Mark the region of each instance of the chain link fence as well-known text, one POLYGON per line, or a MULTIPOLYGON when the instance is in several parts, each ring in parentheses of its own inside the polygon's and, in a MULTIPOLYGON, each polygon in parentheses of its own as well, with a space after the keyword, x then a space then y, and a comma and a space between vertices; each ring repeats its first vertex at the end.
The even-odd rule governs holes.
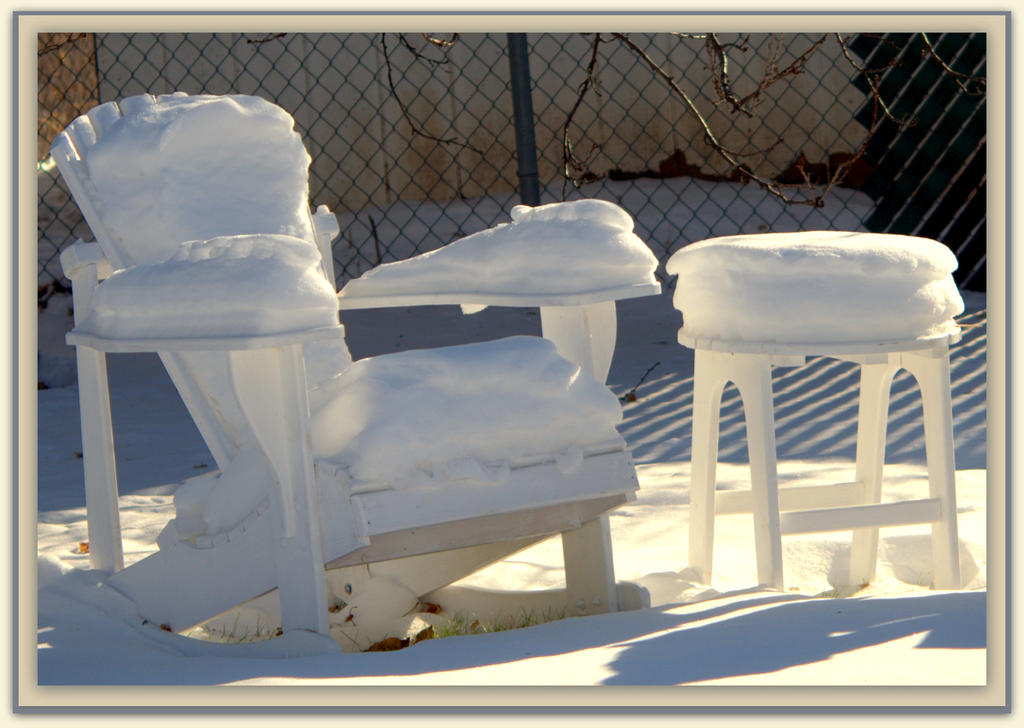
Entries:
MULTIPOLYGON (((618 202, 637 219, 637 230, 663 261, 680 246, 712 235, 821 228, 888 230, 908 231, 909 215, 878 215, 900 195, 948 211, 951 188, 975 217, 968 224, 949 214, 927 230, 970 261, 972 288, 984 288, 984 124, 984 97, 964 92, 960 77, 984 73, 984 35, 948 34, 930 39, 940 53, 930 57, 902 36, 757 35, 720 37, 665 34, 528 34, 527 39, 533 127, 539 202, 594 196, 618 202), (949 136, 961 151, 924 176, 926 184, 907 188, 931 148, 949 136), (878 119, 878 101, 896 97, 897 112, 925 119, 916 127, 878 119), (887 154, 894 138, 903 145, 899 154, 887 154), (845 174, 839 185, 829 186, 837 168, 845 174), (827 187, 823 205, 809 204, 827 187)), ((508 42, 506 34, 71 34, 42 34, 39 39, 39 284, 60 287, 59 250, 89 232, 46 153, 51 139, 69 120, 96 104, 142 93, 243 93, 266 97, 291 113, 311 155, 310 192, 313 204, 326 204, 337 214, 342 232, 333 249, 339 284, 378 264, 430 250, 508 219, 508 210, 521 199, 508 42)))

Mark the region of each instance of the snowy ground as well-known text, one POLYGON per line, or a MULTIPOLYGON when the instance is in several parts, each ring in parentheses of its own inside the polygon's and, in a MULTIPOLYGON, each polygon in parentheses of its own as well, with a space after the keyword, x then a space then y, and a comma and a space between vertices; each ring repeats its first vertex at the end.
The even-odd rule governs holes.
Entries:
MULTIPOLYGON (((639 465, 641 488, 638 499, 611 517, 617 576, 648 587, 654 605, 646 610, 550 623, 513 631, 446 638, 386 654, 325 654, 282 659, 289 651, 323 648, 280 639, 253 645, 210 645, 138 625, 129 606, 97 586, 77 543, 86 540, 76 388, 57 385, 39 392, 39 683, 87 684, 602 685, 983 685, 986 681, 985 298, 967 293, 966 335, 953 351, 953 385, 961 558, 966 588, 958 592, 931 592, 927 528, 909 527, 883 531, 878 580, 850 598, 839 598, 833 584, 848 560, 848 534, 789 537, 784 542, 786 593, 757 589, 749 517, 720 517, 716 537, 716 579, 711 588, 693 583, 686 568, 692 354, 673 342, 679 318, 665 295, 621 303, 618 342, 609 382, 617 394, 625 394, 654 366, 625 409, 623 430, 639 465)), ((212 460, 155 357, 119 354, 110 363, 126 551, 132 561, 154 548, 152 540, 172 511, 171 494, 178 483, 212 466, 212 460)), ((780 467, 784 483, 845 478, 854 452, 855 370, 828 360, 813 360, 803 367, 775 371, 780 467)), ((492 309, 464 318, 455 306, 343 314, 354 356, 532 332, 539 328, 535 310, 492 309)), ((924 443, 916 388, 904 374, 894 384, 888 446, 890 497, 921 497, 924 443)), ((552 540, 471 577, 471 585, 521 590, 559 584, 560 545, 552 540)), ((747 477, 742 415, 735 392, 727 389, 723 414, 720 483, 737 486, 747 477)), ((55 384, 67 383, 70 361, 56 342, 65 323, 66 300, 54 299, 39 319, 43 376, 55 384)))

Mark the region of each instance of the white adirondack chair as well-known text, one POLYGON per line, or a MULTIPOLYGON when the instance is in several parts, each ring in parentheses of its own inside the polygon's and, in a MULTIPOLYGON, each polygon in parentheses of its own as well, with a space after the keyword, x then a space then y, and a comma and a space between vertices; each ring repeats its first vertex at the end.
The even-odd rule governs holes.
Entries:
MULTIPOLYGON (((347 602, 383 583, 399 585, 404 594, 425 595, 551 535, 562 534, 567 588, 553 593, 548 603, 565 604, 568 615, 615 611, 626 593, 637 607, 643 595, 615 584, 607 512, 633 498, 637 483, 632 460, 622 440, 584 445, 582 462, 575 468, 558 467, 556 453, 508 452, 508 479, 496 489, 458 480, 426 488, 379 486, 354 490, 339 463, 316 461, 311 448, 309 358, 314 346, 334 351, 337 371, 351 365, 338 322, 300 330, 184 336, 145 332, 111 337, 88 327, 89 317, 108 277, 168 258, 185 241, 166 238, 157 251, 134 245, 133 233, 98 205, 88 165, 92 148, 124 120, 139 118, 186 95, 139 96, 101 105, 73 121, 51 146, 54 158, 97 242, 78 241, 61 255, 62 266, 73 283, 76 328, 67 338, 77 351, 91 567, 111 573, 105 582, 134 601, 142 618, 180 632, 248 601, 278 590, 283 630, 303 629, 328 634, 329 590, 347 602), (211 535, 181 534, 174 519, 159 536, 159 550, 124 569, 117 498, 118 490, 105 354, 109 352, 157 351, 222 473, 240 458, 261 452, 271 466, 266 498, 232 529, 211 535)), ((658 292, 654 283, 607 294, 551 296, 517 301, 522 305, 543 305, 545 336, 602 382, 606 374, 615 338, 614 299, 658 292)), ((322 271, 333 287, 331 241, 339 231, 334 217, 323 205, 310 215, 311 235, 322 254, 322 271)), ((237 234, 275 233, 280 231, 252 229, 240 218, 237 234)), ((496 437, 501 435, 501 412, 494 414, 496 437)), ((486 295, 466 303, 488 303, 486 295)), ((399 298, 389 305, 417 303, 399 298)), ((504 295, 492 302, 508 304, 504 295)))

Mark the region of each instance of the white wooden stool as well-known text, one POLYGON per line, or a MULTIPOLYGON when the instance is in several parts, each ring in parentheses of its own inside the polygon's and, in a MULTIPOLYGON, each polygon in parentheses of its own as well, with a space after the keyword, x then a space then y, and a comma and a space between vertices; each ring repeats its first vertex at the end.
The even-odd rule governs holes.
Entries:
POLYGON ((674 303, 684 316, 678 342, 695 350, 692 464, 690 495, 689 563, 710 584, 715 514, 753 512, 758 582, 776 589, 783 589, 781 535, 852 529, 849 585, 862 585, 874 579, 879 527, 931 522, 934 588, 960 588, 948 345, 960 340, 960 330, 951 318, 964 310, 962 302, 949 274, 957 265, 952 252, 937 242, 902 236, 858 233, 806 232, 717 238, 685 247, 669 259, 668 273, 679 276, 674 303), (772 366, 801 366, 808 356, 824 356, 856 362, 861 368, 855 473, 853 483, 778 488, 771 373, 772 366), (926 499, 881 503, 881 491, 890 385, 900 368, 912 373, 922 394, 929 493, 926 499), (730 380, 737 386, 744 406, 752 489, 715 494, 719 414, 723 389, 730 380))

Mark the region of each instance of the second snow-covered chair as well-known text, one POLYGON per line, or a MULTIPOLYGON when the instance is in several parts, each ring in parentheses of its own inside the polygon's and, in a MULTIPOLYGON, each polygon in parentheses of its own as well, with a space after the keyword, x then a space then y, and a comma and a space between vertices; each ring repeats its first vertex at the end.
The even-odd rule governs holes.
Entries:
MULTIPOLYGON (((547 536, 562 533, 567 589, 560 597, 573 615, 618 608, 606 512, 633 498, 637 477, 629 454, 615 427, 622 413, 603 381, 614 336, 614 302, 610 324, 600 290, 555 297, 572 315, 546 314, 551 338, 523 337, 351 361, 338 320, 330 242, 338 233, 334 216, 323 207, 311 214, 307 189, 308 156, 287 112, 254 96, 137 96, 97 107, 73 122, 53 144, 53 155, 98 242, 74 244, 61 257, 73 285, 76 327, 67 339, 77 347, 91 564, 112 573, 106 582, 134 601, 142 617, 178 632, 277 588, 284 630, 329 631, 325 565, 344 587, 340 600, 353 601, 382 581, 413 597, 428 593, 547 536), (105 354, 132 350, 158 353, 217 463, 219 472, 187 482, 175 495, 176 516, 161 533, 157 552, 123 569, 116 476, 105 354), (573 364, 558 354, 595 340, 603 351, 573 364), (583 331, 569 336, 562 331, 575 320, 583 331)), ((629 252, 636 280, 603 300, 655 293, 654 258, 623 223, 630 218, 610 204, 587 201, 566 207, 585 225, 610 226, 629 252)))

